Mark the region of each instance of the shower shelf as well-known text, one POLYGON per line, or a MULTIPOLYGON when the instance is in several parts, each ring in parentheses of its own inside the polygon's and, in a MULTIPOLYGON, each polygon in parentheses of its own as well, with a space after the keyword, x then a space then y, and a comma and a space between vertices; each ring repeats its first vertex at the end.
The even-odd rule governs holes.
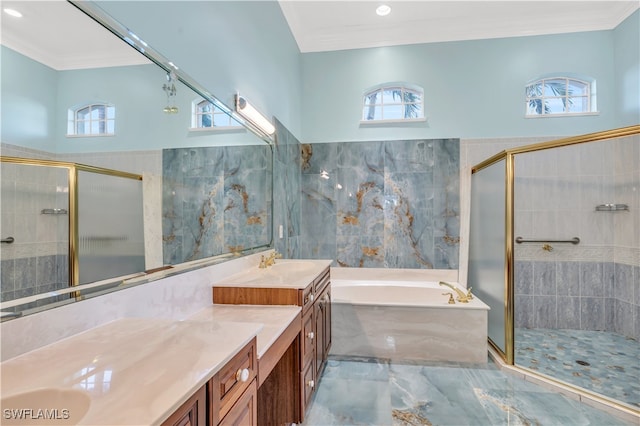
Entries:
POLYGON ((602 205, 597 205, 595 208, 596 211, 629 211, 629 206, 626 204, 600 204, 602 205))
POLYGON ((59 215, 65 215, 69 212, 65 209, 43 209, 40 214, 59 215))

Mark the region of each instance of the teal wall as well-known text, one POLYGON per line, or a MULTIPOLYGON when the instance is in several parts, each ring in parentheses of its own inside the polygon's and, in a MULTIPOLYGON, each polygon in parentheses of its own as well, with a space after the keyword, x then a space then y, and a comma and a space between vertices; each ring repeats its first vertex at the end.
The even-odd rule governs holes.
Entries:
POLYGON ((96 3, 117 20, 134 31, 151 46, 170 59, 226 104, 232 107, 234 94, 239 91, 267 116, 275 116, 295 134, 301 134, 301 59, 297 46, 279 6, 275 1, 99 1, 96 3))
POLYGON ((0 63, 1 85, 0 93, 1 117, 1 142, 24 146, 47 151, 55 151, 56 107, 57 81, 57 72, 8 48, 1 46, 0 53, 0 63))
POLYGON ((637 10, 614 30, 614 47, 616 93, 618 108, 616 112, 618 127, 626 126, 640 123, 640 29, 640 10, 637 10))
MULTIPOLYGON (((617 127, 614 46, 614 31, 596 31, 580 33, 439 43, 303 54, 303 141, 320 142, 457 137, 472 138, 573 135, 617 127), (550 73, 572 73, 596 78, 597 83, 599 116, 534 119, 525 118, 524 88, 528 81, 550 73), (365 89, 376 84, 391 81, 407 81, 424 87, 427 123, 378 127, 360 126, 361 102, 365 89)), ((626 40, 627 45, 639 45, 637 39, 633 42, 626 40)))

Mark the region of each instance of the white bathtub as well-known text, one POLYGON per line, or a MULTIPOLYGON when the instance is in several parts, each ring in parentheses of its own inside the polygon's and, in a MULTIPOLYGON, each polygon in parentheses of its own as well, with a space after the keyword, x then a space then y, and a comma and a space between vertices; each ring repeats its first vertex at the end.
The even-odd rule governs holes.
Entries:
MULTIPOLYGON (((439 281, 423 281, 359 279, 343 279, 332 270, 332 333, 332 356, 385 358, 397 361, 443 361, 481 363, 487 362, 487 319, 489 307, 477 298, 468 303, 448 304, 448 293, 454 293, 450 288, 439 286, 439 281)), ((452 283, 465 292, 464 287, 452 283)))

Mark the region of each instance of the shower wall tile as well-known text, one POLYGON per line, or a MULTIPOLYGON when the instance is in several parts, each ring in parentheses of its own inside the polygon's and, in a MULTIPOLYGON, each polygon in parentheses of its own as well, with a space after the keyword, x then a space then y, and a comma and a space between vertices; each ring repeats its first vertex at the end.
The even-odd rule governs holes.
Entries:
POLYGON ((515 269, 514 273, 515 283, 515 291, 516 295, 533 295, 533 262, 525 261, 515 261, 515 269))
POLYGON ((602 263, 590 262, 580 262, 580 274, 581 296, 592 297, 605 297, 605 290, 603 280, 603 267, 602 263))
POLYGON ((551 328, 549 329, 557 328, 558 321, 557 312, 557 298, 554 296, 534 296, 534 322, 536 328, 551 328))
POLYGON ((633 267, 629 265, 619 264, 615 264, 615 273, 614 278, 613 293, 612 297, 619 300, 629 303, 634 303, 634 284, 633 267))
POLYGON ((337 260, 338 265, 352 267, 428 268, 453 269, 458 268, 458 253, 460 229, 459 162, 459 140, 404 140, 394 141, 359 142, 302 145, 302 224, 303 242, 302 257, 316 258, 321 253, 337 260))
POLYGON ((557 294, 564 296, 580 296, 579 268, 579 264, 575 262, 557 262, 556 264, 557 294))
POLYGON ((580 297, 572 297, 560 296, 557 300, 558 321, 557 328, 562 329, 580 329, 580 321, 581 317, 580 312, 580 297))
POLYGON ((580 300, 581 304, 580 308, 581 312, 581 330, 588 330, 601 331, 606 330, 605 317, 605 304, 607 299, 599 297, 581 297, 580 300))
POLYGON ((516 327, 521 328, 535 328, 534 307, 534 297, 529 295, 521 295, 515 294, 515 303, 517 308, 515 310, 515 321, 516 327))
POLYGON ((634 304, 638 306, 640 306, 640 267, 636 266, 633 269, 633 273, 632 284, 634 295, 634 304))
POLYGON ((533 277, 534 295, 556 295, 556 266, 554 262, 536 262, 533 266, 533 277))
POLYGON ((616 299, 615 302, 615 309, 616 313, 615 318, 615 332, 623 335, 632 337, 637 335, 635 325, 636 321, 635 317, 636 311, 636 307, 630 303, 616 299))

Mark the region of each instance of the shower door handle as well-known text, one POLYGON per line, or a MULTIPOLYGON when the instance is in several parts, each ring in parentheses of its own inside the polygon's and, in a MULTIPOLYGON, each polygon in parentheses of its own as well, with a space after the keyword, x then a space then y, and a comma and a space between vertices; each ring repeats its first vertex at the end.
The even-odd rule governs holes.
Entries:
POLYGON ((5 243, 10 244, 14 242, 15 241, 14 237, 10 237, 0 240, 1 243, 5 243))

